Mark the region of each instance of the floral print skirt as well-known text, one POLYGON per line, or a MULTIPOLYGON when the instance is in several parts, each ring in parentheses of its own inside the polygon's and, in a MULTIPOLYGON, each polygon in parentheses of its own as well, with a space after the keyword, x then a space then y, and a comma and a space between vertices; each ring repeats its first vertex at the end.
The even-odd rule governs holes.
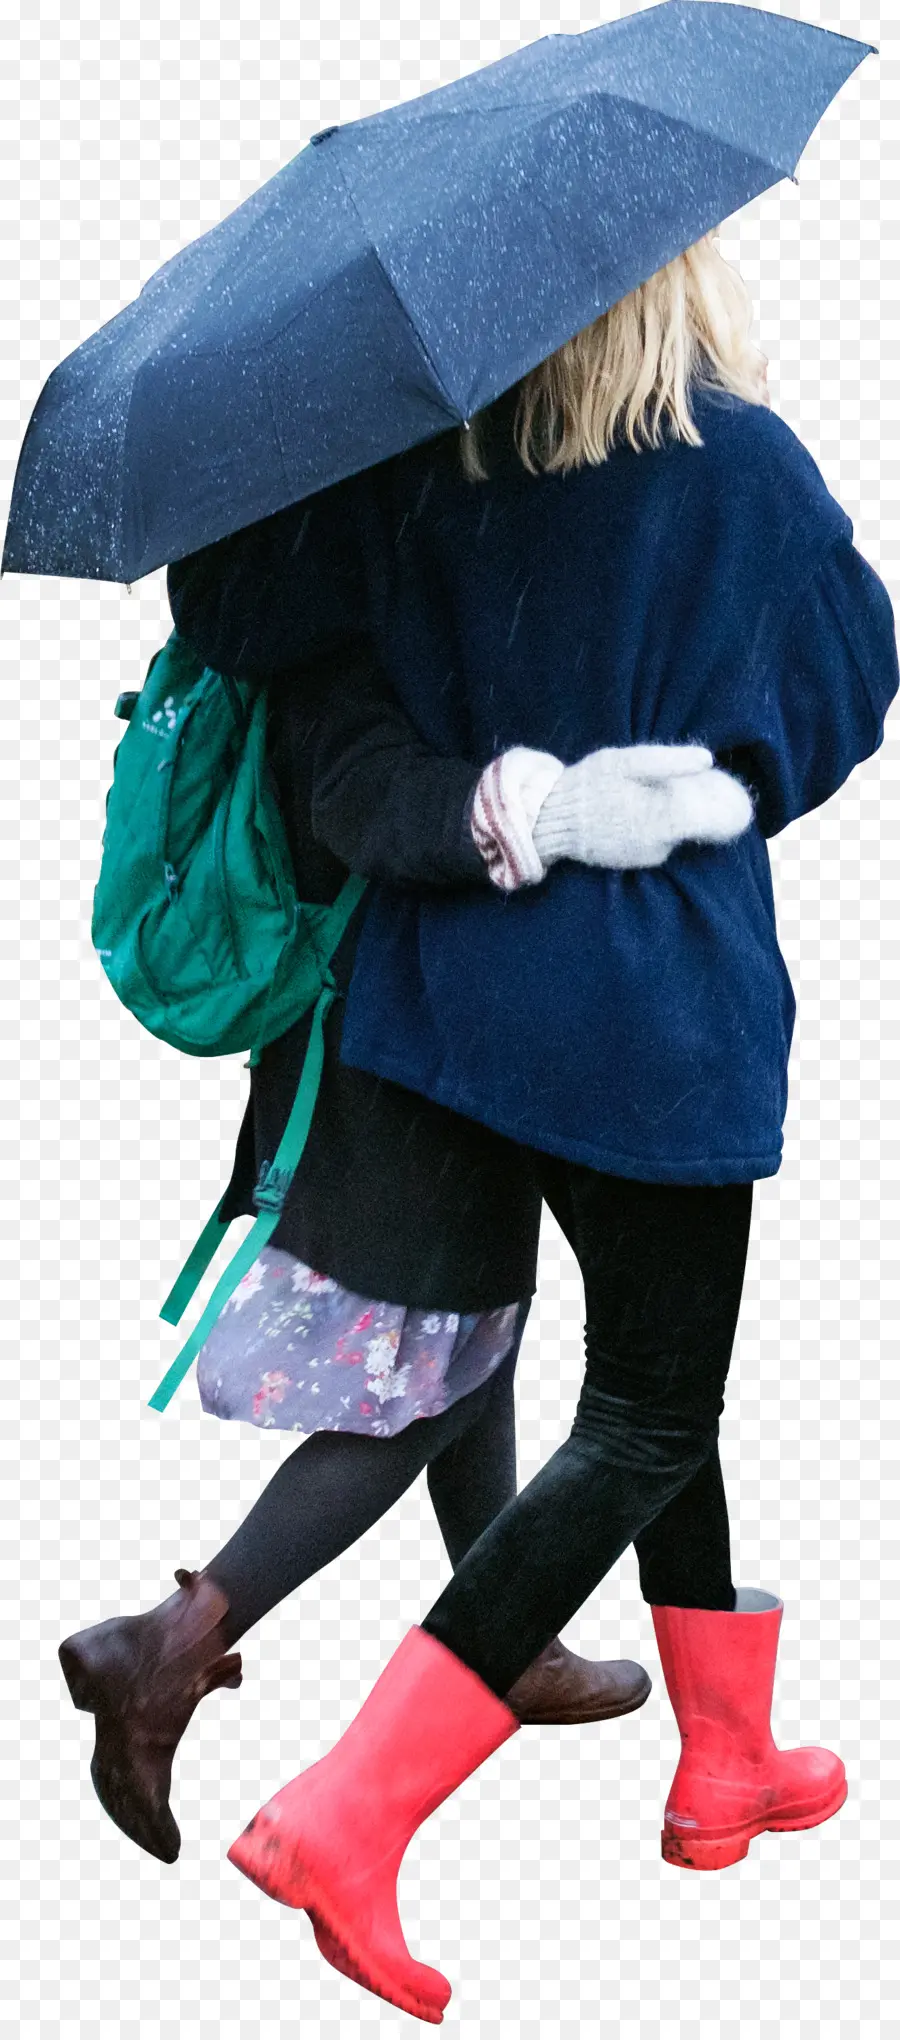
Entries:
POLYGON ((487 1380, 507 1355, 516 1339, 519 1304, 471 1315, 413 1309, 359 1297, 283 1250, 265 1246, 226 1303, 200 1351, 196 1370, 202 1409, 217 1416, 302 1433, 333 1429, 390 1438, 415 1418, 434 1416, 487 1380))

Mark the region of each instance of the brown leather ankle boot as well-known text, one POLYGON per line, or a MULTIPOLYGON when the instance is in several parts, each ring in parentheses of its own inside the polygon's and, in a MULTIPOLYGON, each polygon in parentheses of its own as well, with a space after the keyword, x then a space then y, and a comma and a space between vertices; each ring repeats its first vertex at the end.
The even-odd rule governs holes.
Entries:
POLYGON ((642 1666, 630 1660, 592 1662, 573 1654, 556 1636, 514 1684, 504 1701, 522 1724, 572 1724, 603 1720, 630 1713, 643 1705, 651 1692, 651 1680, 642 1666))
POLYGON ((95 1747, 90 1769, 97 1796, 110 1818, 132 1841, 166 1863, 178 1858, 181 1837, 169 1805, 172 1764, 176 1748, 200 1699, 219 1686, 239 1687, 242 1677, 240 1654, 227 1653, 221 1627, 229 1606, 226 1596, 207 1575, 178 1569, 178 1592, 146 1614, 108 1619, 68 1638, 58 1647, 60 1663, 75 1706, 95 1714, 95 1747))

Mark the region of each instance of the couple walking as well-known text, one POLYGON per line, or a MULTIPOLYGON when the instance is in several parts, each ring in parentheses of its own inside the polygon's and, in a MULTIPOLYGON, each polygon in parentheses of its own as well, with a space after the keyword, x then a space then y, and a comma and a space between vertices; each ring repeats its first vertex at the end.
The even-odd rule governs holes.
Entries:
MULTIPOLYGON (((99 1624, 60 1646, 69 1689, 96 1716, 95 1784, 112 1817, 143 1846, 172 1861, 180 1843, 168 1801, 173 1752, 199 1696, 242 1675, 235 1644, 254 1621, 378 1519, 424 1467, 454 1572, 435 1604, 406 1636, 335 1749, 274 1795, 228 1854, 269 1895, 309 1913, 325 1960, 425 2022, 440 2023, 450 1985, 407 1951, 397 1911, 396 1873, 416 1827, 526 1721, 597 1720, 642 1704, 650 1685, 640 1667, 575 1660, 557 1635, 632 1543, 683 1745, 662 1828, 668 1861, 710 1871, 739 1860, 760 1831, 811 1827, 839 1810, 848 1790, 840 1757, 819 1748, 777 1751, 768 1726, 782 1604, 773 1592, 735 1587, 717 1435, 743 1285, 754 1181, 780 1168, 794 999, 777 940, 766 840, 827 799, 878 745, 899 678, 891 604, 811 458, 770 408, 746 292, 707 235, 550 356, 480 417, 180 562, 168 574, 175 625, 211 666, 269 684, 271 758, 294 854, 329 900, 347 866, 373 879, 337 956, 323 1082, 310 1139, 277 1233, 212 1331, 198 1363, 203 1405, 221 1416, 307 1432, 227 1546, 154 1612, 99 1624), (585 1290, 585 1375, 569 1437, 516 1495, 512 1380, 535 1272, 542 1199, 577 1255, 585 1290)), ((229 1209, 252 1211, 253 1186, 285 1123, 309 1024, 301 1022, 261 1057, 237 1151, 229 1209)))

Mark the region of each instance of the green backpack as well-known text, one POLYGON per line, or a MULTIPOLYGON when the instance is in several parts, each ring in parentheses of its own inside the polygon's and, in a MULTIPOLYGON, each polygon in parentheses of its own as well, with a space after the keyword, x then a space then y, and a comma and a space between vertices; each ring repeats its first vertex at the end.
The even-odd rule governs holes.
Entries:
MULTIPOLYGON (((176 631, 150 663, 142 691, 119 696, 115 713, 129 723, 115 754, 92 921, 92 940, 107 976, 121 1001, 152 1034, 190 1055, 220 1055, 249 1050, 251 1064, 302 1015, 314 1008, 312 1031, 291 1113, 276 1154, 262 1169, 254 1194, 257 1220, 222 1275, 197 1325, 150 1400, 150 1407, 163 1411, 197 1353, 219 1311, 275 1229, 308 1134, 323 1065, 325 1015, 337 994, 329 964, 366 884, 351 875, 331 906, 304 903, 297 895, 291 858, 266 759, 267 694, 207 668, 176 631)), ((176 1325, 228 1228, 219 1216, 221 1199, 182 1269, 159 1315, 176 1325)))

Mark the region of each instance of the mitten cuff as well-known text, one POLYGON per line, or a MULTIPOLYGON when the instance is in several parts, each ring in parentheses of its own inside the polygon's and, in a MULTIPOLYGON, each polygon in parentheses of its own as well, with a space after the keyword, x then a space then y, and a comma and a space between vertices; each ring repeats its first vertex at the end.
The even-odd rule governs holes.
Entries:
POLYGON ((493 883, 506 892, 528 884, 539 883, 545 875, 545 867, 532 839, 532 828, 549 792, 565 771, 561 761, 549 754, 517 746, 494 759, 482 774, 475 791, 471 821, 472 834, 493 883))

